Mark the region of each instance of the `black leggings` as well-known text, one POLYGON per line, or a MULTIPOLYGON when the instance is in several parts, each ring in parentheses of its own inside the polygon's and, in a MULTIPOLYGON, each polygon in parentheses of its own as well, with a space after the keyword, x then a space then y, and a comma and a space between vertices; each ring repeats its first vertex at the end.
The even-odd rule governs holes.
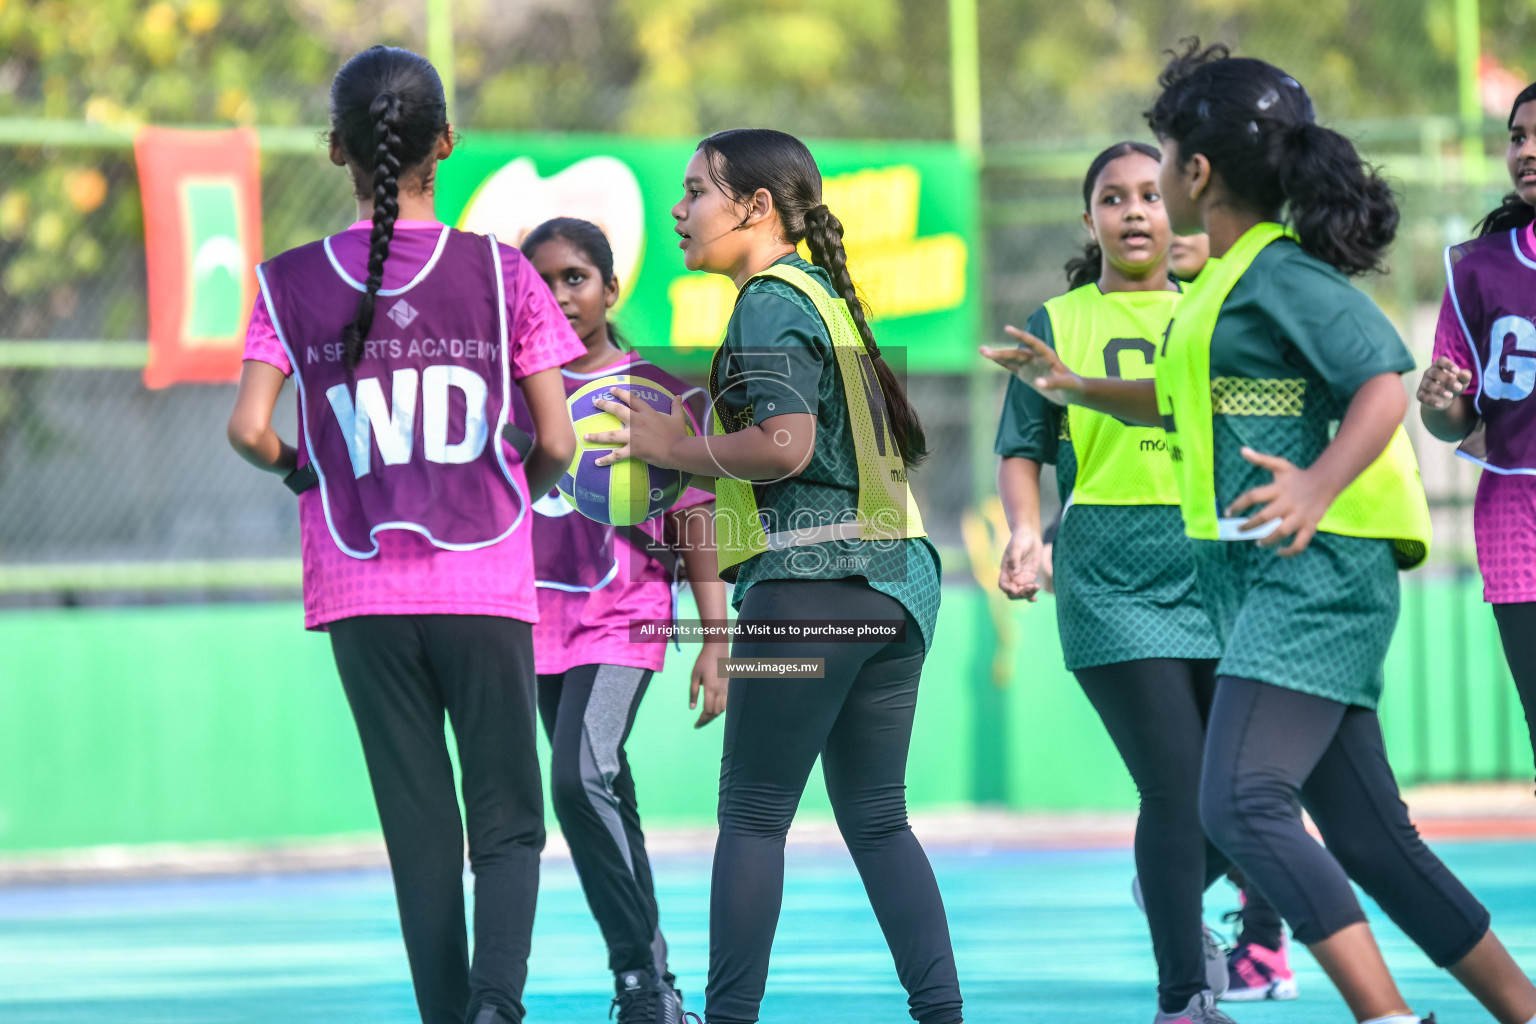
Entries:
POLYGON ((336 663, 360 736, 393 873, 402 931, 423 1024, 498 1024, 495 1014, 514 1024, 524 1019, 522 1002, 539 877, 539 858, 545 838, 534 707, 534 679, 530 624, 503 617, 459 615, 358 616, 329 624, 336 663), (475 950, 472 965, 467 952, 463 881, 465 838, 444 731, 445 710, 452 725, 461 768, 470 862, 475 881, 475 950))
POLYGON ((1277 952, 1283 943, 1283 925, 1279 913, 1257 888, 1250 885, 1239 869, 1234 866, 1228 870, 1228 879, 1242 892, 1243 900, 1237 916, 1240 927, 1236 938, 1239 943, 1255 943, 1277 952))
POLYGON ((610 969, 617 973, 636 969, 653 970, 658 977, 666 977, 666 947, 658 927, 658 910, 638 812, 634 783, 624 746, 652 674, 650 670, 617 665, 581 665, 561 674, 538 675, 539 711, 552 746, 551 781, 552 802, 592 912, 608 945, 610 969))
POLYGON ((1139 791, 1140 807, 1135 839, 1135 859, 1159 974, 1159 1002, 1169 1012, 1184 1008, 1192 997, 1207 987, 1202 934, 1202 893, 1229 867, 1226 859, 1206 838, 1199 819, 1201 763, 1207 719, 1215 687, 1215 660, 1147 659, 1076 670, 1075 676, 1104 723, 1139 791))
POLYGON ((1533 753, 1536 753, 1536 602, 1492 605, 1507 661, 1521 701, 1531 738, 1533 753))
POLYGON ((733 678, 729 684, 710 910, 710 964, 706 1000, 708 1024, 747 1024, 757 1021, 782 897, 785 839, 807 779, 819 753, 834 813, 890 949, 914 1019, 926 1024, 954 1024, 962 1019, 961 1000, 945 912, 930 864, 907 822, 904 777, 924 650, 920 628, 899 602, 857 579, 822 581, 764 581, 751 586, 740 609, 740 620, 906 620, 906 639, 899 643, 770 643, 736 640, 732 657, 824 657, 824 679, 733 678))
POLYGON ((1207 734, 1200 809, 1207 834, 1282 913, 1298 941, 1311 946, 1366 918, 1348 882, 1353 879, 1438 966, 1449 967, 1464 958, 1489 930, 1489 913, 1423 843, 1407 814, 1385 754, 1379 722, 1375 711, 1249 679, 1222 675, 1219 679, 1207 734), (1315 843, 1302 824, 1300 807, 1309 811, 1327 846, 1315 843))

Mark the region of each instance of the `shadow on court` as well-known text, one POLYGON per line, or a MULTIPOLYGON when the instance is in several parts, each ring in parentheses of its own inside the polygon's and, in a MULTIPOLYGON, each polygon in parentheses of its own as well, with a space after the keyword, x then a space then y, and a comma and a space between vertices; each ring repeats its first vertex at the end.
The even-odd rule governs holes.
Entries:
MULTIPOLYGON (((0 1019, 12 1024, 242 1024, 248 1022, 408 1024, 416 1018, 387 874, 376 872, 0 889, 0 1019)), ((1131 859, 1128 851, 941 852, 932 857, 946 899, 971 1024, 1023 1020, 1144 1024, 1152 1017, 1155 976, 1143 920, 1130 900, 1131 859)), ((790 849, 788 883, 762 1020, 774 1024, 814 1020, 867 1024, 906 1021, 905 1002, 851 862, 842 851, 790 849)), ((604 950, 568 860, 545 862, 527 1000, 530 1024, 606 1020, 611 989, 604 950)), ((1438 843, 1437 850, 1494 912, 1495 927, 1523 965, 1536 972, 1536 844, 1438 843)), ((673 962, 690 1009, 700 1010, 706 961, 709 858, 702 855, 664 855, 653 864, 673 962)), ((1369 907, 1389 960, 1413 1006, 1446 1022, 1488 1020, 1488 1016, 1369 907)), ((1227 1006, 1242 1024, 1346 1023, 1350 1017, 1305 952, 1292 953, 1303 993, 1294 1003, 1227 1006)), ((1236 906, 1235 890, 1221 882, 1207 896, 1208 919, 1236 906)))

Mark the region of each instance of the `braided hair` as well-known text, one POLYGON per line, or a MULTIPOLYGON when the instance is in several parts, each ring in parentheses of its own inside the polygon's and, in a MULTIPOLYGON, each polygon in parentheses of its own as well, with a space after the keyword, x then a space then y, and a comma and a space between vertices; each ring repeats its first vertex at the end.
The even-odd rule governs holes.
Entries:
POLYGON ((1349 139, 1316 123, 1313 103, 1301 84, 1282 70, 1261 60, 1232 57, 1224 45, 1201 48, 1198 39, 1187 39, 1184 51, 1175 54, 1157 79, 1163 91, 1145 117, 1159 140, 1173 140, 1184 163, 1203 153, 1235 203, 1269 220, 1289 219, 1304 252, 1350 276, 1382 268, 1385 251, 1395 237, 1400 215, 1390 186, 1360 156, 1349 139))
MULTIPOLYGON (((1162 158, 1161 151, 1149 144, 1133 141, 1123 141, 1104 150, 1091 163, 1084 180, 1082 190, 1085 211, 1091 213, 1093 192, 1101 175, 1111 162, 1123 157, 1139 153, 1160 162, 1162 158)), ((1064 267, 1070 288, 1075 289, 1097 280, 1103 272, 1103 253, 1098 241, 1090 239, 1086 244, 1083 252, 1069 260, 1064 267)))
POLYGON ((356 367, 364 352, 366 336, 373 324, 376 302, 399 211, 399 178, 425 163, 448 128, 445 97, 440 77, 429 62, 408 50, 377 45, 352 57, 339 71, 332 85, 330 114, 333 139, 350 161, 366 167, 371 163, 373 212, 365 290, 353 319, 343 331, 344 364, 349 370, 356 367))
MULTIPOLYGON (((1512 191, 1504 196, 1500 205, 1478 222, 1475 229, 1479 237, 1525 227, 1536 221, 1536 208, 1522 199, 1518 193, 1512 191)), ((1522 90, 1513 101, 1507 127, 1512 130, 1520 107, 1527 103, 1536 102, 1536 82, 1522 90)))
POLYGON ((710 177, 727 195, 743 201, 765 188, 772 197, 785 242, 797 245, 804 240, 814 264, 827 272, 838 295, 844 300, 871 359, 890 417, 892 432, 906 466, 915 466, 930 454, 923 428, 895 373, 881 354, 848 267, 842 223, 821 200, 822 178, 809 148, 792 135, 771 129, 732 129, 709 136, 697 148, 706 154, 710 177))

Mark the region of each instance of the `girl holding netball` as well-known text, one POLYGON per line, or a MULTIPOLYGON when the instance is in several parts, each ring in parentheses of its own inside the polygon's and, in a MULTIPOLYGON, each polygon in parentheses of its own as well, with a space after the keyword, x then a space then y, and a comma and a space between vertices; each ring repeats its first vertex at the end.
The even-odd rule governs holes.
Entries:
POLYGON ((393 872, 399 912, 421 1018, 427 1024, 519 1024, 544 833, 536 738, 532 625, 537 616, 528 496, 547 492, 564 470, 575 448, 558 367, 586 352, 539 276, 516 249, 435 222, 432 196, 436 167, 454 148, 441 82, 429 62, 405 50, 375 46, 346 62, 331 91, 330 159, 350 173, 358 198, 358 221, 337 235, 287 251, 257 268, 262 292, 249 330, 240 387, 227 432, 236 451, 260 468, 282 474, 299 498, 306 628, 329 632, 339 673, 358 728, 393 872), (475 887, 474 957, 468 955, 463 892, 465 821, 461 821, 444 729, 445 712, 456 738, 475 887), (285 444, 271 426, 272 409, 289 375, 300 392, 298 447, 285 444), (516 389, 526 403, 537 439, 519 453, 502 445, 516 389))
MULTIPOLYGON (((664 666, 665 644, 632 641, 630 622, 671 620, 678 563, 684 566, 703 621, 724 625, 726 600, 714 553, 711 493, 689 488, 665 516, 633 527, 613 528, 583 517, 556 492, 534 502, 533 537, 540 617, 533 633, 540 713, 552 747, 551 798, 589 904, 608 944, 618 1021, 678 1024, 682 999, 669 970, 633 781, 624 746, 652 674, 664 666)), ((585 220, 559 218, 539 225, 523 240, 522 251, 545 282, 587 351, 561 371, 568 395, 595 379, 623 373, 653 381, 675 395, 686 394, 687 386, 633 352, 622 350, 606 314, 620 294, 611 248, 601 229, 585 220)), ((726 693, 716 665, 729 652, 723 639, 705 641, 692 671, 691 707, 704 700, 697 725, 701 727, 723 711, 726 693)))
MULTIPOLYGON (((1226 869, 1226 859, 1209 845, 1200 824, 1198 802, 1201 757, 1220 648, 1196 591, 1193 558, 1178 512, 1177 489, 1161 432, 1081 407, 1063 409, 1015 378, 1010 384, 998 433, 999 489, 1012 529, 998 584, 1012 598, 1032 597, 1038 546, 1040 464, 1055 463, 1064 512, 1055 540, 1054 575, 1058 623, 1065 660, 1108 729, 1142 796, 1135 845, 1140 900, 1147 914, 1159 973, 1157 1023, 1231 1021, 1213 1005, 1226 988, 1228 964, 1202 923, 1202 894, 1226 869)), ((1159 151, 1145 144, 1124 141, 1097 155, 1084 179, 1084 219, 1092 239, 1086 253, 1067 264, 1070 291, 1049 301, 1028 320, 1027 329, 1076 371, 1146 381, 1180 293, 1168 278, 1169 224, 1158 189, 1159 151)))
POLYGON ((729 689, 710 915, 711 948, 706 1007, 709 1024, 747 1024, 757 1020, 782 896, 785 838, 813 764, 821 757, 832 806, 906 988, 911 1016, 922 1024, 957 1024, 962 1005, 943 905, 929 862, 907 823, 903 780, 922 664, 933 638, 939 601, 939 566, 906 485, 906 472, 927 454, 923 431, 898 381, 880 354, 849 275, 840 222, 821 201, 821 175, 811 154, 796 138, 773 130, 745 129, 717 133, 702 142, 685 169, 684 197, 672 210, 687 267, 731 277, 740 293, 711 372, 712 435, 688 437, 680 407, 668 416, 621 392, 608 405, 628 426, 590 439, 623 445, 605 460, 630 457, 716 479, 718 553, 742 622, 823 627, 838 623, 879 625, 883 635, 849 642, 735 640, 734 658, 819 660, 821 678, 731 678, 729 689), (803 240, 813 261, 796 255, 803 240))
POLYGON ((1437 964, 1446 967, 1503 1024, 1536 1020, 1536 991, 1489 928, 1489 914, 1422 842, 1399 797, 1376 717, 1385 654, 1398 612, 1398 569, 1421 563, 1428 550, 1428 513, 1401 421, 1407 405, 1399 377, 1413 362, 1388 320, 1346 277, 1377 266, 1398 222, 1392 194, 1343 137, 1317 125, 1306 90, 1277 67, 1193 45, 1165 69, 1149 120, 1164 150, 1159 184, 1175 232, 1207 231, 1214 258, 1182 300, 1155 362, 1156 384, 1078 376, 1035 338, 1015 361, 1019 373, 1051 397, 1165 427, 1186 529, 1193 542, 1200 591, 1223 643, 1202 771, 1201 817, 1210 838, 1277 907, 1341 992, 1356 1020, 1387 1024, 1419 1023, 1396 987, 1349 883, 1354 879, 1437 964), (1327 845, 1318 846, 1301 823, 1300 808, 1309 810, 1327 845))
POLYGON ((1478 238, 1446 250, 1447 288, 1436 333, 1433 363, 1419 384, 1420 415, 1426 427, 1440 440, 1462 442, 1459 453, 1483 467, 1473 510, 1478 560, 1485 582, 1484 600, 1490 602, 1536 749, 1536 397, 1536 214, 1536 87, 1533 83, 1516 96, 1508 122, 1510 137, 1507 162, 1514 189, 1480 224, 1478 238))

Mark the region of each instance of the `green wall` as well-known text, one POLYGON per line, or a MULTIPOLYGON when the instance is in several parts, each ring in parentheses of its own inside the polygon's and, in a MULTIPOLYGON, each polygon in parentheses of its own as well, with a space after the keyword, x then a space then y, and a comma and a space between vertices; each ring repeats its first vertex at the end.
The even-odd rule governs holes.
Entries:
MULTIPOLYGON (((299 606, 285 603, 26 611, 0 613, 0 851, 9 853, 106 844, 297 839, 377 830, 377 823, 357 742, 324 636, 303 632, 299 606)), ((980 802, 1040 810, 1133 808, 1135 792, 1093 713, 1062 665, 1050 600, 1009 609, 1017 624, 1014 678, 1001 690, 987 676, 995 641, 980 590, 959 586, 946 589, 937 642, 925 672, 908 778, 909 798, 916 809, 980 802)), ((1472 581, 1421 577, 1405 586, 1404 616, 1391 657, 1383 721, 1394 763, 1404 781, 1530 776, 1530 744, 1490 617, 1472 581)), ((720 722, 695 732, 685 684, 693 656, 674 652, 641 709, 629 748, 648 825, 712 823, 721 737, 720 722)), ((829 814, 820 778, 814 778, 801 808, 808 814, 829 814)))

